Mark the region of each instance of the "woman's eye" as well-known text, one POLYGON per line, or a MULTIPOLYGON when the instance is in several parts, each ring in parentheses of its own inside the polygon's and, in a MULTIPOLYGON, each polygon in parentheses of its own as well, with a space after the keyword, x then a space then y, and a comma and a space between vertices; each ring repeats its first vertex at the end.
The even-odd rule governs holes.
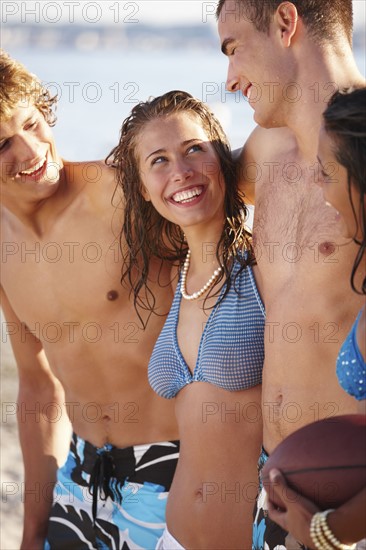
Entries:
POLYGON ((196 144, 192 146, 187 150, 187 153, 199 151, 202 151, 203 149, 201 145, 197 144, 196 144))
POLYGON ((151 162, 152 165, 159 164, 165 161, 166 161, 166 157, 160 156, 159 157, 153 158, 151 162))

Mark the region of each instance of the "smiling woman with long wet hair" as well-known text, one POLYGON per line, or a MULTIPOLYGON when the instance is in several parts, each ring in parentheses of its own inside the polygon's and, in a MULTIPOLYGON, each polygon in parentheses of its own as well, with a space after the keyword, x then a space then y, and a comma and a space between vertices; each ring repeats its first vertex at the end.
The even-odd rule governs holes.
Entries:
MULTIPOLYGON (((107 160, 117 167, 117 179, 123 190, 125 198, 125 214, 122 232, 127 245, 122 251, 123 259, 122 281, 127 279, 134 290, 135 306, 154 310, 154 296, 149 292, 148 277, 148 263, 151 256, 172 261, 184 259, 187 253, 187 245, 183 232, 178 225, 160 215, 151 202, 145 200, 142 191, 142 183, 137 152, 138 138, 150 121, 157 120, 163 121, 171 115, 187 112, 198 118, 219 159, 220 169, 225 182, 225 195, 224 200, 226 217, 223 223, 221 235, 215 253, 222 270, 219 277, 220 282, 224 276, 227 286, 225 293, 230 287, 231 282, 228 276, 227 257, 234 243, 238 241, 238 234, 248 250, 246 258, 239 259, 243 266, 254 262, 248 233, 244 229, 243 221, 247 216, 247 209, 236 184, 236 171, 227 138, 219 122, 204 103, 182 91, 171 91, 162 96, 137 105, 123 123, 119 143, 112 151, 107 160)), ((210 171, 210 166, 206 165, 206 171, 210 171)))
POLYGON ((170 313, 155 346, 149 365, 149 383, 161 397, 174 400, 181 447, 180 458, 167 504, 167 528, 157 548, 244 549, 251 545, 252 510, 256 492, 256 465, 262 437, 261 408, 261 379, 264 355, 264 309, 254 280, 255 268, 249 235, 245 229, 246 208, 237 186, 229 146, 219 123, 202 102, 182 91, 173 91, 136 106, 122 127, 120 141, 111 156, 124 192, 127 212, 123 230, 127 240, 124 258, 123 277, 128 277, 134 287, 136 303, 147 296, 142 291, 148 283, 145 256, 150 249, 158 258, 169 258, 179 263, 179 279, 170 313), (147 230, 143 233, 140 228, 142 219, 147 230))

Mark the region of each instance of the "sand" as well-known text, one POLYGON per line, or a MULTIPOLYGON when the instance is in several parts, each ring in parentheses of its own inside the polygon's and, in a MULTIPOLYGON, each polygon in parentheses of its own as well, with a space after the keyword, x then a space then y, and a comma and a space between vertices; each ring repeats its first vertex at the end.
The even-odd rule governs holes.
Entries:
MULTIPOLYGON (((0 526, 0 550, 14 550, 19 549, 21 540, 23 517, 22 495, 23 467, 18 434, 15 411, 15 406, 18 387, 18 383, 16 366, 10 345, 6 342, 6 334, 2 331, 0 385, 0 394, 2 410, 0 432, 0 453, 1 491, 0 526)), ((1 316, 2 328, 4 320, 1 316)))

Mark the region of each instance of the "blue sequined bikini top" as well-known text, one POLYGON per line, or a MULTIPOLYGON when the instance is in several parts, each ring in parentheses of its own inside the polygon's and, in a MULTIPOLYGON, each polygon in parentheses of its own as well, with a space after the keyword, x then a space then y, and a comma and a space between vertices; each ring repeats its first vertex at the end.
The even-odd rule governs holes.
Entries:
POLYGON ((358 400, 366 399, 366 363, 361 354, 357 341, 357 328, 361 316, 362 310, 360 311, 349 333, 340 350, 337 360, 337 365, 336 370, 338 379, 340 384, 345 391, 358 400))

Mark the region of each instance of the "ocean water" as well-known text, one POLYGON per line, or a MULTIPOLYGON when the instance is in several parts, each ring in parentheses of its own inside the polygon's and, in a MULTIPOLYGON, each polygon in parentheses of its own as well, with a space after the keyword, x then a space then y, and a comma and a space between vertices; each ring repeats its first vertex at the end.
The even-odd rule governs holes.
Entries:
MULTIPOLYGON (((60 155, 69 160, 92 160, 106 157, 117 141, 122 122, 137 102, 173 89, 184 90, 208 103, 221 122, 233 148, 241 146, 255 126, 252 109, 241 95, 225 92, 227 61, 218 48, 217 51, 193 49, 143 52, 139 51, 98 51, 86 52, 66 50, 56 50, 52 51, 32 49, 14 50, 8 48, 10 54, 25 64, 27 68, 38 75, 47 85, 51 91, 59 93, 58 121, 54 131, 60 155)), ((356 59, 361 72, 365 75, 365 51, 356 51, 356 59)))

